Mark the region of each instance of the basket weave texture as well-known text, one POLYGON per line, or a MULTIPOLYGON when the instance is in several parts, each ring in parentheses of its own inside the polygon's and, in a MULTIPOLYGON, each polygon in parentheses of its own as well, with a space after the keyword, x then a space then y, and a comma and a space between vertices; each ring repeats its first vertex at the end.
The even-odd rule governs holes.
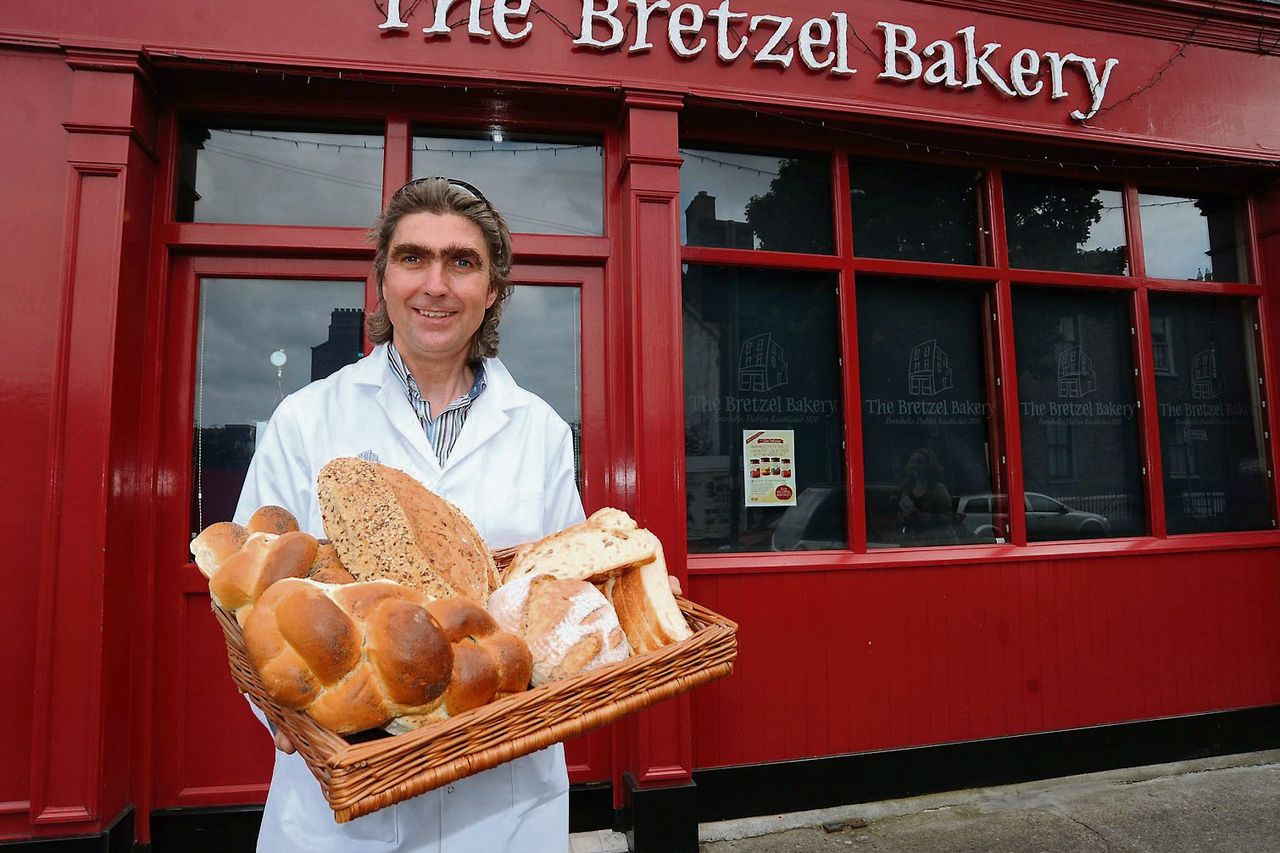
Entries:
MULTIPOLYGON (((343 823, 602 726, 621 717, 731 673, 737 651, 736 624, 684 598, 676 599, 694 634, 690 638, 655 651, 501 699, 456 716, 401 735, 354 744, 318 724, 303 712, 281 707, 269 698, 250 662, 235 615, 214 605, 213 610, 224 634, 233 680, 278 728, 286 732, 317 779, 338 823, 343 823)), ((509 560, 512 549, 494 554, 500 565, 509 560)))

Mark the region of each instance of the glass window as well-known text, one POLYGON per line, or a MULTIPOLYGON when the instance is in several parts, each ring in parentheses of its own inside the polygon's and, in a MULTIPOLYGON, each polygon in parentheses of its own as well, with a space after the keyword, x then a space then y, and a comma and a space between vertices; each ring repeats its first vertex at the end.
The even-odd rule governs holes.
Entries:
POLYGON ((1244 237, 1238 202, 1235 198, 1223 196, 1188 197, 1140 193, 1139 203, 1146 273, 1157 278, 1226 282, 1247 281, 1247 267, 1244 257, 1244 237))
POLYGON ((504 309, 501 325, 500 358, 521 386, 543 398, 569 425, 573 433, 575 464, 580 494, 582 489, 581 443, 582 429, 580 292, 577 287, 522 284, 518 283, 504 309))
POLYGON ((686 245, 812 253, 833 252, 833 226, 830 166, 829 159, 688 149, 680 149, 683 160, 681 171, 682 238, 686 245))
POLYGON ((989 300, 985 289, 963 285, 860 278, 856 287, 868 539, 871 548, 992 542, 1005 535, 1003 518, 991 512, 993 494, 988 441, 992 413, 984 390, 989 361, 984 344, 984 310, 989 300))
POLYGON ((979 203, 978 188, 982 173, 973 170, 933 168, 914 165, 858 162, 851 163, 851 194, 855 254, 862 257, 974 264, 983 263, 985 247, 979 236, 979 203))
POLYGON ((1165 323, 1168 346, 1177 372, 1156 374, 1156 381, 1163 466, 1166 520, 1170 534, 1271 528, 1272 522, 1252 303, 1231 299, 1151 294, 1150 303, 1153 323, 1165 323))
POLYGON ((603 235, 603 150, 599 140, 551 138, 517 134, 451 135, 421 134, 413 136, 412 168, 414 176, 449 176, 475 184, 504 216, 513 232, 546 234, 603 235))
POLYGON ((690 552, 838 549, 847 547, 837 285, 835 274, 689 265, 683 276, 683 316, 687 518, 690 552), (793 455, 761 456, 748 468, 743 451, 748 435, 772 430, 791 431, 793 455), (794 500, 795 506, 747 506, 747 477, 779 483, 781 498, 794 500))
POLYGON ((1134 380, 1129 302, 1126 293, 1072 291, 1048 288, 1015 288, 1013 295, 1015 346, 1018 374, 1024 488, 1028 499, 1027 540, 1036 541, 1142 535, 1146 531, 1137 401, 1134 380))
POLYGON ((1095 187, 1072 181, 1005 172, 1003 180, 1010 263, 1012 267, 1121 275, 1128 272, 1122 192, 1118 190, 1095 187))
POLYGON ((202 279, 201 284, 195 400, 194 468, 191 523, 193 532, 232 517, 259 434, 283 397, 359 358, 362 351, 364 281, 291 281, 244 279, 202 279))
POLYGON ((189 123, 184 124, 176 216, 179 221, 230 223, 369 227, 380 210, 383 161, 383 134, 377 128, 353 128, 338 132, 294 128, 217 126, 189 123))

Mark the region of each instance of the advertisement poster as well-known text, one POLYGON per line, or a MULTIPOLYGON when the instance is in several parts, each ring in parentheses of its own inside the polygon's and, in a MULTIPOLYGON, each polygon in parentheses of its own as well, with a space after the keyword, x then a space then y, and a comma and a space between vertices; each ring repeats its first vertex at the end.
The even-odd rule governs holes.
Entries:
POLYGON ((796 506, 794 438, 794 430, 743 430, 744 491, 746 507, 781 506, 796 506))

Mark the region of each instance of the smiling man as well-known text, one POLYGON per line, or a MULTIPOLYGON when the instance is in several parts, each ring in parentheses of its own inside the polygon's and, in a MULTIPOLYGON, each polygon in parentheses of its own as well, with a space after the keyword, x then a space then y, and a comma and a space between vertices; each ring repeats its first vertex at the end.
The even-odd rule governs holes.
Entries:
MULTIPOLYGON (((378 305, 365 321, 373 351, 365 358, 285 398, 259 439, 235 516, 241 524, 260 506, 273 503, 290 510, 313 536, 325 535, 314 485, 317 472, 331 458, 356 455, 402 469, 465 511, 492 549, 528 542, 584 519, 574 475, 574 456, 570 429, 546 402, 519 387, 498 358, 498 328, 504 303, 510 296, 511 238, 504 220, 476 187, 450 178, 413 180, 395 193, 373 228, 378 305)), ((286 738, 278 734, 275 766, 258 841, 258 851, 466 853, 477 851, 563 851, 568 848, 567 773, 560 744, 342 825, 336 823, 317 783, 286 738)))

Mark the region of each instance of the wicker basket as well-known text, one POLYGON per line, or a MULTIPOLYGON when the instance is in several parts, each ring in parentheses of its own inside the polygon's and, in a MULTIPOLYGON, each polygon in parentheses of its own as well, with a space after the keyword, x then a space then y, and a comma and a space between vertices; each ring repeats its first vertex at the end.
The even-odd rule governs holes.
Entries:
MULTIPOLYGON (((279 729, 285 730, 319 782, 340 824, 607 724, 623 716, 731 673, 736 653, 736 624, 683 598, 676 599, 694 633, 692 637, 662 649, 489 703, 460 715, 405 734, 355 744, 322 727, 301 711, 283 708, 269 698, 248 659, 241 631, 234 615, 214 605, 213 609, 224 633, 233 680, 279 729)), ((510 553, 495 554, 501 563, 510 553)))

